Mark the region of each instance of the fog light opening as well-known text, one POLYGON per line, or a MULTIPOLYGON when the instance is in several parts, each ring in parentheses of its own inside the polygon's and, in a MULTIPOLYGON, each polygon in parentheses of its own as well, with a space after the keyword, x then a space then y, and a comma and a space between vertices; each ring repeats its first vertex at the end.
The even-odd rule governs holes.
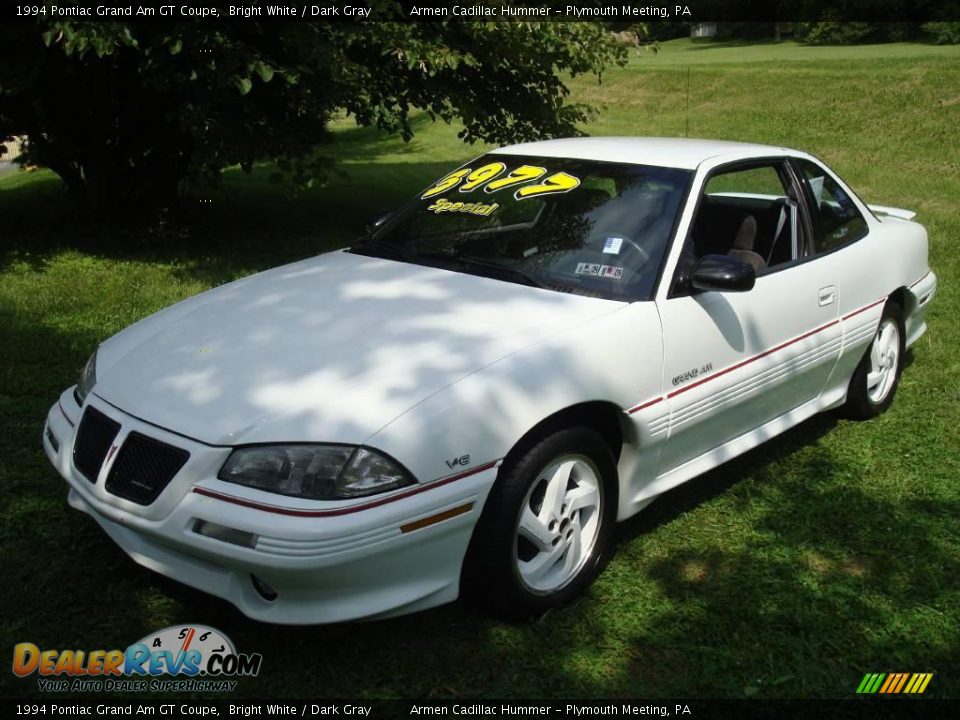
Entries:
POLYGON ((202 520, 197 520, 194 526, 194 532, 209 538, 239 546, 252 548, 256 546, 258 536, 251 533, 219 525, 214 523, 202 520))
POLYGON ((57 438, 49 427, 46 428, 46 435, 48 440, 55 454, 59 452, 60 443, 57 438))
POLYGON ((255 575, 251 575, 252 584, 259 595, 267 601, 272 602, 276 600, 278 596, 277 592, 267 583, 255 575))

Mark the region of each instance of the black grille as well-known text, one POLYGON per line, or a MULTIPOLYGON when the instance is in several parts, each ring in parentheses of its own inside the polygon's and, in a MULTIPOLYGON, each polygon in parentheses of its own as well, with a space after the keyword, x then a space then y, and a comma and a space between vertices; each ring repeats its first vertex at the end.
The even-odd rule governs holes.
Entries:
POLYGON ((189 458, 189 452, 135 432, 131 432, 120 449, 107 478, 106 485, 107 492, 142 505, 149 505, 157 498, 189 458))
POLYGON ((95 483, 99 472, 108 451, 120 428, 120 424, 114 421, 94 408, 88 406, 84 413, 79 426, 73 452, 74 465, 89 482, 95 483))

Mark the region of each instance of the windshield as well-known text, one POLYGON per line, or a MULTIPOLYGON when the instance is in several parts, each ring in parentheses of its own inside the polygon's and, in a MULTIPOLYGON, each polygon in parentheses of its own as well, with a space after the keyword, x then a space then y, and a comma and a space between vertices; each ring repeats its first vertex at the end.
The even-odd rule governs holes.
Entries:
POLYGON ((675 221, 692 174, 685 170, 596 161, 488 154, 442 177, 354 247, 353 252, 397 259, 566 292, 623 300, 645 300, 651 297, 675 221))

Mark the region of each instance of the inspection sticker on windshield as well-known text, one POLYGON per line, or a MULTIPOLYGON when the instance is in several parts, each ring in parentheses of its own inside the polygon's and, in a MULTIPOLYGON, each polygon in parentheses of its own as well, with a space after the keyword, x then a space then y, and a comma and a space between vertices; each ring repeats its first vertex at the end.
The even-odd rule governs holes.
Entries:
POLYGON ((604 242, 603 249, 603 253, 608 254, 619 254, 623 243, 623 238, 619 237, 607 237, 604 242))
POLYGON ((578 263, 574 274, 616 279, 622 279, 624 268, 619 266, 605 265, 589 263, 578 263))

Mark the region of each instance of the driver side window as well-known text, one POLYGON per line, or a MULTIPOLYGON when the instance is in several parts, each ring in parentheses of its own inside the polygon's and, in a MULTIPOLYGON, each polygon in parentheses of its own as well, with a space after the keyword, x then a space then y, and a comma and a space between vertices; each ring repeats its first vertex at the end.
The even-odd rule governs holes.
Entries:
POLYGON ((706 255, 715 254, 735 257, 751 264, 758 273, 792 261, 800 255, 802 246, 797 202, 782 163, 778 162, 723 171, 710 177, 701 196, 688 241, 688 247, 693 256, 687 261, 694 263, 706 255))

